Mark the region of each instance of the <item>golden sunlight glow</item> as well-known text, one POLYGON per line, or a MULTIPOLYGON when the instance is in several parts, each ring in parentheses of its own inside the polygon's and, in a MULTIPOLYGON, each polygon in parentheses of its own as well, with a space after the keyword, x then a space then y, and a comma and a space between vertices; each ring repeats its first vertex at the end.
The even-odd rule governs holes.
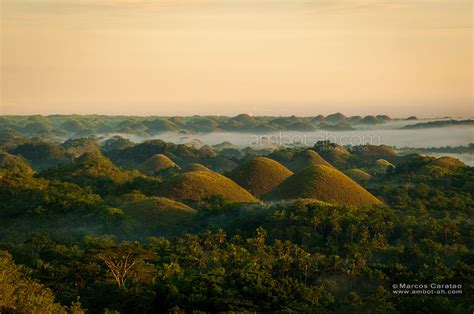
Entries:
POLYGON ((389 114, 395 116, 414 114, 424 116, 458 115, 471 116, 473 101, 473 9, 472 1, 454 0, 187 0, 2 0, 2 83, 1 114, 62 113, 145 114, 170 115, 254 113, 260 115, 309 115, 339 111, 349 114, 389 114))

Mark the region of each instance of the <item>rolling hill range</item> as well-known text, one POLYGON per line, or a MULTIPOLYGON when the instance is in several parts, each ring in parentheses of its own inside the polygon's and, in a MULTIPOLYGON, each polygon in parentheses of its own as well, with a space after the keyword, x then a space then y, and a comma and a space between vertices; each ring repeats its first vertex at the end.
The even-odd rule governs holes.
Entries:
POLYGON ((335 168, 324 166, 313 166, 304 169, 300 172, 296 173, 284 181, 267 195, 263 198, 270 200, 294 199, 303 198, 314 199, 334 204, 368 207, 382 204, 383 203, 350 178, 335 168))
POLYGON ((33 174, 33 170, 32 169, 21 157, 4 152, 0 152, 0 169, 6 169, 25 174, 33 174))
POLYGON ((265 193, 269 192, 287 178, 293 174, 291 171, 279 163, 271 159, 263 157, 257 157, 245 162, 229 173, 227 176, 233 180, 252 194, 258 197, 265 193))

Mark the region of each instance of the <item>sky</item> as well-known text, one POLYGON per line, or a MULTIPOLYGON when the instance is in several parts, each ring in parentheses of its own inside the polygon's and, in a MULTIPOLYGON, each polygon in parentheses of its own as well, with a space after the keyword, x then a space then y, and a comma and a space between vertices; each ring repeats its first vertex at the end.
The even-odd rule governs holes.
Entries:
POLYGON ((0 114, 73 114, 154 115, 232 115, 243 113, 258 115, 293 115, 304 116, 342 112, 348 115, 386 114, 396 117, 415 115, 423 117, 457 116, 470 117, 474 115, 473 58, 473 1, 469 0, 1 0, 1 92, 0 114))

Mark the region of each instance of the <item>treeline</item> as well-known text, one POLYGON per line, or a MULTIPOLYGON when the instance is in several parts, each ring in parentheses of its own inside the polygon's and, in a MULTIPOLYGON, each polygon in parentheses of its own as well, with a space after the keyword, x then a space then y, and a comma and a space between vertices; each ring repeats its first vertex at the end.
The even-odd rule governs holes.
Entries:
POLYGON ((449 120, 433 121, 420 123, 412 124, 402 127, 402 129, 412 129, 431 128, 443 127, 456 126, 471 126, 474 124, 474 120, 469 119, 465 120, 455 120, 451 119, 449 120))
POLYGON ((338 130, 345 130, 362 125, 368 125, 383 124, 392 119, 385 115, 352 116, 348 117, 340 113, 336 113, 326 116, 320 115, 312 117, 301 117, 291 116, 287 117, 253 116, 242 114, 233 117, 219 116, 162 117, 112 116, 91 115, 87 116, 74 115, 26 116, 6 116, 0 117, 0 129, 11 129, 24 135, 48 137, 82 137, 105 133, 124 133, 142 136, 148 136, 166 132, 180 132, 184 134, 195 132, 210 132, 221 131, 244 132, 264 132, 282 130, 308 131, 317 129, 338 130))
POLYGON ((418 154, 427 153, 441 153, 464 154, 474 154, 474 143, 470 143, 467 145, 454 146, 434 147, 422 148, 406 147, 396 148, 396 150, 401 152, 402 153, 420 153, 418 154))

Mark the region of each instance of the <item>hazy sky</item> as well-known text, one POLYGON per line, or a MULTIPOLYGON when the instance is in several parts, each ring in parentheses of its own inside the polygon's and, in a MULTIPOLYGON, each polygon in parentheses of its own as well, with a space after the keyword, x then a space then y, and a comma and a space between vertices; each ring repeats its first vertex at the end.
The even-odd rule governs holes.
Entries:
POLYGON ((305 115, 326 114, 338 111, 348 114, 388 114, 394 116, 472 116, 474 92, 473 81, 473 1, 469 0, 0 0, 2 5, 1 70, 1 94, 0 114, 24 114, 81 113, 159 115, 221 114, 230 115, 245 112, 257 115, 305 115))

